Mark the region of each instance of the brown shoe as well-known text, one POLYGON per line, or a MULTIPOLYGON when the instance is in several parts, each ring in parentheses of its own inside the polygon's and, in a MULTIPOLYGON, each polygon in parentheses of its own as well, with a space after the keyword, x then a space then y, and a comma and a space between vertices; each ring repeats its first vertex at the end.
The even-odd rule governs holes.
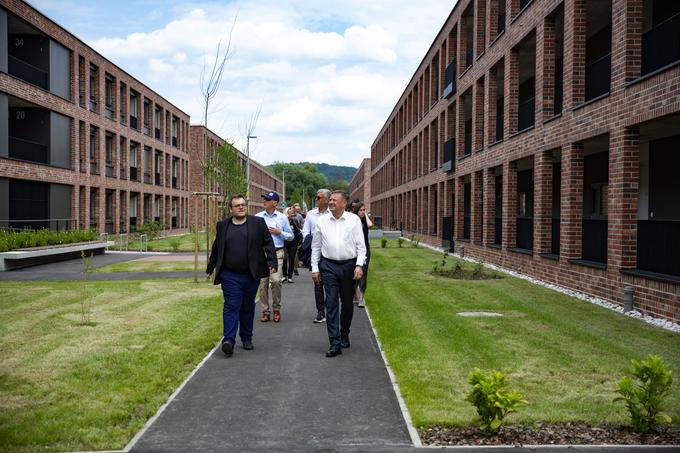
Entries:
POLYGON ((277 323, 281 321, 281 317, 280 312, 279 310, 275 310, 274 313, 273 318, 273 322, 277 323))
POLYGON ((265 312, 262 313, 261 322, 266 322, 270 321, 270 313, 265 311, 265 312))

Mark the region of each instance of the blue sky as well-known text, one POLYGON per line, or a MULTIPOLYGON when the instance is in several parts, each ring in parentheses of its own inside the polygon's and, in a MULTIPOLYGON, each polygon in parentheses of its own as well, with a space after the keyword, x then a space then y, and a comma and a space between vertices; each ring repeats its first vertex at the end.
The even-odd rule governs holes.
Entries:
POLYGON ((243 150, 248 121, 257 110, 261 111, 254 133, 258 138, 251 141, 251 156, 262 163, 307 161, 356 166, 370 154, 370 146, 457 0, 430 0, 337 0, 332 2, 311 0, 201 1, 166 0, 31 0, 35 7, 190 115, 194 124, 202 123, 204 106, 200 88, 200 75, 205 61, 211 61, 221 38, 224 42, 236 17, 232 40, 233 55, 227 63, 221 88, 210 105, 208 127, 243 150))

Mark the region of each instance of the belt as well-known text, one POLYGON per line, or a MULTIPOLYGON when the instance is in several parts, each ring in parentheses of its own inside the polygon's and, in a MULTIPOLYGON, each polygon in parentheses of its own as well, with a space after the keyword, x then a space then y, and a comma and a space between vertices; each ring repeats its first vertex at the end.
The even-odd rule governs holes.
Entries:
POLYGON ((335 260, 324 257, 322 257, 323 260, 339 265, 344 265, 357 260, 356 259, 356 258, 357 257, 344 260, 335 260))

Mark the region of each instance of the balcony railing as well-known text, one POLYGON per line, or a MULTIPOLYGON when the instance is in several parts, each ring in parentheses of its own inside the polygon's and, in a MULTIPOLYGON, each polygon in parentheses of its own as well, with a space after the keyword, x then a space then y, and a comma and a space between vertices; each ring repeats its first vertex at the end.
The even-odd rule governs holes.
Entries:
POLYGON ((445 98, 448 98, 454 94, 456 90, 455 75, 456 60, 454 59, 447 67, 445 71, 445 83, 443 92, 442 96, 445 98))
POLYGON ((43 144, 17 137, 9 136, 8 138, 9 152, 9 156, 13 158, 40 163, 48 163, 49 153, 48 146, 43 144))
POLYGON ((441 169, 446 172, 450 172, 455 170, 455 138, 452 138, 444 143, 444 148, 443 163, 441 169))
POLYGON ((611 71, 611 53, 598 59, 586 67, 585 76, 585 100, 588 101, 597 97, 605 94, 610 91, 611 71))
POLYGON ((637 269, 658 273, 676 276, 680 276, 680 240, 680 221, 675 221, 639 220, 638 225, 637 248, 637 269))
POLYGON ((582 259, 602 263, 606 263, 607 259, 607 220, 595 219, 583 219, 582 226, 582 259))
POLYGON ((8 55, 8 72, 12 75, 17 77, 29 83, 45 89, 49 89, 49 73, 12 55, 8 55))
POLYGON ((680 60, 680 14, 676 14, 670 18, 660 23, 656 26, 642 35, 642 56, 641 73, 644 75, 666 66, 676 61, 680 60))
POLYGON ((534 126, 535 122, 535 98, 533 97, 520 103, 518 107, 518 132, 534 126))
POLYGON ((495 217, 494 226, 494 244, 497 245, 501 245, 502 243, 502 217, 495 217))
POLYGON ((551 228, 551 253, 555 255, 560 255, 560 218, 553 218, 551 228))
POLYGON ((533 218, 518 217, 516 220, 517 221, 516 228, 516 247, 527 250, 533 250, 533 218))
POLYGON ((129 172, 130 170, 130 180, 136 181, 138 180, 138 176, 137 171, 138 171, 137 167, 130 167, 129 172))
POLYGON ((51 218, 49 219, 16 219, 12 220, 8 219, 0 219, 0 229, 5 230, 20 230, 27 229, 38 230, 44 228, 54 231, 67 231, 71 229, 73 219, 61 219, 51 218))

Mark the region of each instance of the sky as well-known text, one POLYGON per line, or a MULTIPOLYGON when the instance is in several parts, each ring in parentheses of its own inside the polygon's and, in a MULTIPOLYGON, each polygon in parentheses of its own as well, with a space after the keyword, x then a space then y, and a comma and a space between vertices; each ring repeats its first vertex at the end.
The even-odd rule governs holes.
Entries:
POLYGON ((219 1, 139 0, 28 0, 32 5, 159 94, 190 115, 192 124, 205 124, 201 79, 203 68, 211 69, 219 42, 225 47, 231 30, 231 55, 226 64, 219 90, 209 104, 207 127, 244 151, 248 126, 259 111, 250 145, 250 157, 266 165, 275 162, 314 162, 357 167, 370 153, 370 147, 457 0, 293 0, 219 1))

